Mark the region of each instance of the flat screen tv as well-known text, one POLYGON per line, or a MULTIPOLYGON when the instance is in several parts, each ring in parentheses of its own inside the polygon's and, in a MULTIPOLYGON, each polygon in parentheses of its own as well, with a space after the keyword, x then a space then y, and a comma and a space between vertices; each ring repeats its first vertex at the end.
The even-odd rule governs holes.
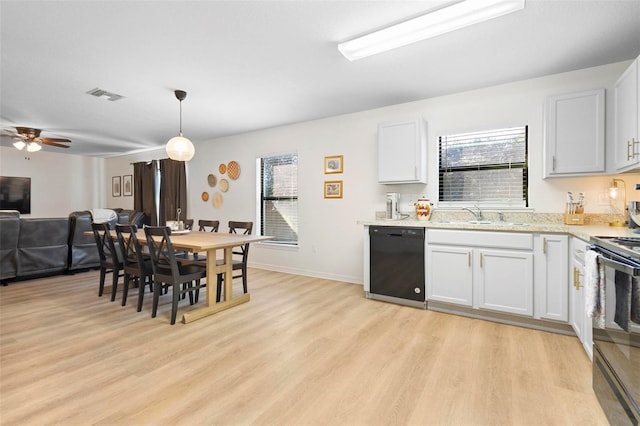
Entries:
POLYGON ((31 214, 31 178, 25 177, 10 177, 0 176, 0 210, 16 210, 23 214, 31 214))

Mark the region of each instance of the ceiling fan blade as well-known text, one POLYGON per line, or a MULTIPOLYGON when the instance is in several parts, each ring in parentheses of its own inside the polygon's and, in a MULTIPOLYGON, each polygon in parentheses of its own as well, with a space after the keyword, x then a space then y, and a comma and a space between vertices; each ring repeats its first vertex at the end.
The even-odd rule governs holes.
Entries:
POLYGON ((69 148, 69 146, 60 144, 60 143, 49 141, 51 140, 42 140, 41 143, 45 145, 57 147, 62 148, 69 148))
POLYGON ((1 135, 5 136, 16 137, 21 137, 23 136, 13 131, 7 129, 3 129, 1 135))
POLYGON ((72 141, 68 139, 62 138, 39 138, 37 139, 43 143, 53 142, 66 143, 71 143, 72 141))
POLYGON ((0 133, 0 137, 3 139, 9 139, 15 141, 22 141, 23 139, 20 135, 7 133, 0 133))

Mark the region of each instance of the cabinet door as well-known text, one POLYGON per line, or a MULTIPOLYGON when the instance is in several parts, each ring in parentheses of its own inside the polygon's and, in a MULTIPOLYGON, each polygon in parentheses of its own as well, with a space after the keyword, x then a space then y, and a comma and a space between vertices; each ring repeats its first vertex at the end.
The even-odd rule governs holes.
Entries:
POLYGON ((579 263, 576 259, 572 259, 570 270, 571 276, 570 278, 572 283, 570 296, 571 302, 571 326, 582 343, 584 340, 584 332, 586 315, 585 310, 584 291, 582 285, 584 281, 584 266, 579 263))
POLYGON ((567 235, 544 234, 537 236, 536 253, 536 274, 535 279, 536 305, 536 318, 542 318, 565 322, 569 322, 569 293, 567 272, 568 268, 568 239, 567 235))
POLYGON ((585 302, 586 292, 583 287, 585 280, 585 273, 584 260, 585 254, 588 249, 588 243, 575 237, 571 237, 570 261, 569 274, 570 308, 570 323, 574 331, 581 342, 589 358, 592 359, 593 352, 592 345, 593 341, 592 336, 592 319, 586 315, 585 302))
POLYGON ((617 82, 615 86, 615 150, 616 168, 621 171, 626 170, 640 163, 640 145, 638 132, 639 132, 640 113, 639 102, 639 80, 638 59, 632 63, 632 64, 623 74, 617 82))
POLYGON ((467 248, 458 247, 440 246, 435 245, 427 247, 427 300, 433 300, 467 306, 472 306, 473 287, 472 276, 472 250, 467 248))
POLYGON ((474 285, 476 289, 474 296, 474 307, 529 316, 533 315, 533 253, 513 251, 477 249, 479 257, 475 265, 474 276, 474 285))
POLYGON ((378 128, 378 179, 380 183, 426 183, 426 125, 422 119, 380 124, 378 128))
POLYGON ((601 173, 605 172, 605 89, 599 89, 584 92, 560 95, 549 97, 546 102, 545 115, 545 177, 601 173))

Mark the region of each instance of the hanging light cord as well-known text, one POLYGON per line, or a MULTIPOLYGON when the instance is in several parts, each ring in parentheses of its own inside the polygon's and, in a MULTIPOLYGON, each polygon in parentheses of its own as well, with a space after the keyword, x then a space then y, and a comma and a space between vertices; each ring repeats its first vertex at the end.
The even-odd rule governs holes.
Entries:
POLYGON ((180 136, 183 136, 182 131, 182 100, 179 100, 180 121, 180 125, 179 132, 180 136))

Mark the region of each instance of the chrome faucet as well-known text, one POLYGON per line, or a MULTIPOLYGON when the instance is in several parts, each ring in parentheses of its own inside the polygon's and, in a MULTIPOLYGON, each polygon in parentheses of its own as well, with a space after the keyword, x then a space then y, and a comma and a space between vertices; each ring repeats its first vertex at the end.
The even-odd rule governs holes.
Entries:
POLYGON ((470 208, 466 207, 461 210, 464 210, 469 211, 474 217, 477 221, 483 220, 483 215, 481 209, 476 205, 477 206, 473 206, 477 209, 477 212, 475 212, 470 208))

